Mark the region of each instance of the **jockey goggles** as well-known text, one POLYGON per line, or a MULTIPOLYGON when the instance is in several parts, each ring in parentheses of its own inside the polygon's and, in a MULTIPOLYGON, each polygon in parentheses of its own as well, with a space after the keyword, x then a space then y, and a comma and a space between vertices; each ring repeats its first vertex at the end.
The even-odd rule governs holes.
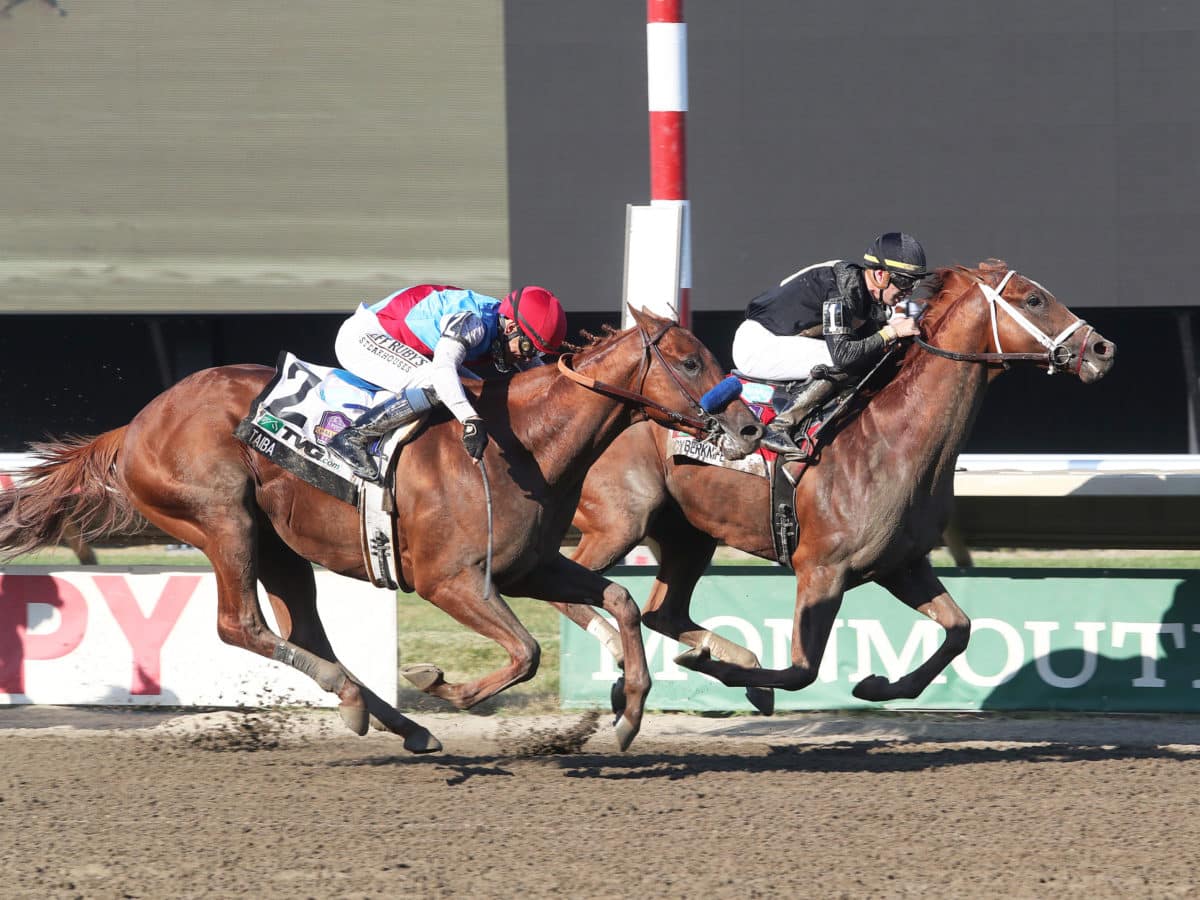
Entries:
POLYGON ((909 294, 913 291, 919 279, 914 276, 901 273, 890 272, 890 283, 896 287, 901 296, 909 294))

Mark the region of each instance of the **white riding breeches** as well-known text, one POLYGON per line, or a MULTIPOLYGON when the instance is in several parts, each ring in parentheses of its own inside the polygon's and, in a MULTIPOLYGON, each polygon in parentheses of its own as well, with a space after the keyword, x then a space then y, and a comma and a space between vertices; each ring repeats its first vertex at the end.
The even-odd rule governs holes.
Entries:
POLYGON ((789 381, 808 378, 813 367, 819 365, 833 366, 833 361, 823 337, 785 336, 776 335, 756 321, 746 319, 735 332, 732 348, 733 361, 736 368, 748 376, 772 380, 789 381))
POLYGON ((429 366, 430 359, 387 334, 372 311, 360 305, 355 313, 340 326, 335 342, 335 354, 341 367, 376 385, 396 393, 411 385, 413 376, 420 368, 429 366))
POLYGON ((459 374, 476 379, 474 374, 458 368, 466 358, 466 349, 458 340, 440 340, 432 360, 388 334, 370 309, 361 306, 341 326, 335 341, 335 353, 341 367, 370 382, 397 394, 409 388, 430 388, 433 395, 461 422, 476 414, 463 389, 459 374))

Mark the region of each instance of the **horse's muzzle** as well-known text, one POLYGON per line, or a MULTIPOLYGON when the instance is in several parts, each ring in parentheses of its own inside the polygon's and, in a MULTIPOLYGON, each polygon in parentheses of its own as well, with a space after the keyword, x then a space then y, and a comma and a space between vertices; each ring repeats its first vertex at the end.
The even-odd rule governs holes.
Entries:
POLYGON ((745 425, 739 428, 736 434, 724 429, 722 430, 718 445, 724 457, 729 460, 736 460, 744 458, 756 449, 763 435, 764 430, 761 424, 756 423, 749 425, 745 425))
POLYGON ((1083 383, 1092 383, 1104 377, 1113 366, 1115 359, 1115 344, 1097 332, 1089 328, 1083 336, 1079 347, 1075 348, 1072 354, 1073 360, 1063 370, 1073 372, 1083 383))

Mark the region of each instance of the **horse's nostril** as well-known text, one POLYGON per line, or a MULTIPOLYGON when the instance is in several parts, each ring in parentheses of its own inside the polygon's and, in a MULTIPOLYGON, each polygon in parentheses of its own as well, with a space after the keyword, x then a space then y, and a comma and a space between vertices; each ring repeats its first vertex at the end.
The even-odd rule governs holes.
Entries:
POLYGON ((761 425, 756 424, 743 427, 740 432, 741 436, 747 439, 757 441, 763 436, 764 430, 761 425))
POLYGON ((1114 346, 1111 342, 1104 340, 1097 340, 1092 346, 1092 352, 1097 356, 1103 358, 1107 358, 1113 355, 1114 350, 1114 346))

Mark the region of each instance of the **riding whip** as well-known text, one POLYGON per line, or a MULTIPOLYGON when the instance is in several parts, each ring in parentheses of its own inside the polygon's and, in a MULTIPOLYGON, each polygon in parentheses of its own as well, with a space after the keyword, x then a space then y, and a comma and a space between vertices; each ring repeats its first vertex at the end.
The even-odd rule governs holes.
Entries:
POLYGON ((493 507, 489 481, 484 461, 481 457, 477 462, 480 470, 484 489, 487 524, 487 544, 485 568, 484 598, 490 597, 492 585, 492 565, 494 533, 493 528, 493 507))

